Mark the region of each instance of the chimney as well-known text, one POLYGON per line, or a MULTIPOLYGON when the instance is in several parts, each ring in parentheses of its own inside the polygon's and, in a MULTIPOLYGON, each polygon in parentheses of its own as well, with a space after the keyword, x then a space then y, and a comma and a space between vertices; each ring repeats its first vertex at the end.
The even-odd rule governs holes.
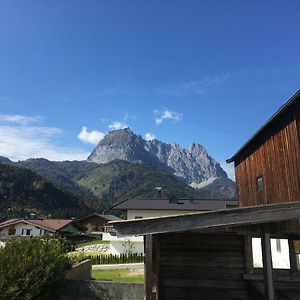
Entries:
POLYGON ((155 189, 157 192, 157 194, 158 198, 162 198, 162 187, 155 187, 155 189))

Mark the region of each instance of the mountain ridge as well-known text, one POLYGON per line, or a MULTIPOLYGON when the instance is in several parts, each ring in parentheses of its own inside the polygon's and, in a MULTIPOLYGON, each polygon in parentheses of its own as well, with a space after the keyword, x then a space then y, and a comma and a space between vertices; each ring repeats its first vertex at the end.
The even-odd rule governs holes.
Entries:
POLYGON ((111 131, 101 140, 86 160, 98 163, 107 163, 115 159, 126 160, 132 162, 144 162, 156 166, 164 168, 174 174, 175 176, 183 178, 189 185, 196 186, 206 181, 217 178, 227 178, 227 175, 218 162, 211 157, 203 146, 199 144, 193 143, 186 149, 177 144, 168 144, 156 139, 146 141, 141 136, 134 133, 128 128, 111 131))

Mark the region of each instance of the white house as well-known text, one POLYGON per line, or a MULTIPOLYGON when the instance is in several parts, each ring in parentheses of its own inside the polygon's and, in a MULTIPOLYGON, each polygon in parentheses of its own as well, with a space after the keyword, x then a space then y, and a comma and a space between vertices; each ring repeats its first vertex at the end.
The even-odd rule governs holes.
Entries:
MULTIPOLYGON (((207 211, 237 206, 236 200, 226 199, 193 199, 181 198, 177 199, 159 198, 154 199, 152 198, 137 198, 126 200, 115 205, 110 209, 118 210, 122 210, 126 212, 126 216, 128 220, 172 215, 189 214, 194 212, 207 211)), ((103 240, 110 241, 110 253, 114 254, 129 253, 144 253, 144 244, 143 237, 139 236, 135 237, 118 236, 108 233, 103 234, 103 240)))
POLYGON ((80 232, 78 227, 73 220, 57 219, 37 219, 33 220, 19 219, 11 219, 4 222, 0 223, 0 240, 6 240, 12 237, 30 237, 28 236, 41 237, 47 235, 54 235, 61 234, 66 235, 80 232))
POLYGON ((232 208, 237 206, 237 201, 233 199, 202 199, 180 198, 176 199, 160 198, 135 198, 120 202, 111 208, 117 210, 122 210, 126 212, 127 218, 128 220, 152 217, 187 214, 195 212, 218 210, 219 209, 232 208))

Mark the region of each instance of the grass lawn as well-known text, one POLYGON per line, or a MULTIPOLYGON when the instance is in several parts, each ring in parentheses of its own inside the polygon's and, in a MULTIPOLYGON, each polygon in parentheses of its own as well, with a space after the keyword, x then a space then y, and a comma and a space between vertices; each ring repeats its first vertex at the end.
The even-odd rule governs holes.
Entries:
POLYGON ((92 270, 92 279, 99 280, 107 281, 128 282, 144 282, 144 276, 135 274, 127 269, 114 269, 110 270, 92 270))

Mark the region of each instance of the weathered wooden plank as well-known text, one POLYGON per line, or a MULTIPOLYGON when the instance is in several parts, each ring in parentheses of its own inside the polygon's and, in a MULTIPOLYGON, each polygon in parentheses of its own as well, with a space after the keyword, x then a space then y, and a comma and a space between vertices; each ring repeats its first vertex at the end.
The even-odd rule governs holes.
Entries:
POLYGON ((185 215, 163 217, 144 219, 125 221, 120 221, 112 222, 119 233, 126 235, 139 235, 183 231, 195 229, 208 229, 229 226, 248 225, 282 221, 296 218, 300 218, 300 202, 295 202, 293 203, 278 204, 254 207, 240 208, 231 209, 185 215))
POLYGON ((253 273, 253 260, 252 243, 252 237, 249 235, 245 235, 244 240, 244 253, 245 265, 245 269, 246 273, 250 274, 253 273))
POLYGON ((265 298, 267 300, 274 300, 275 298, 274 281, 273 276, 273 272, 272 259, 271 250, 270 235, 263 230, 262 229, 261 240, 262 249, 263 265, 264 276, 265 298))
POLYGON ((297 260, 295 251, 294 242, 293 240, 290 240, 288 241, 289 245, 289 251, 290 267, 290 271, 293 273, 298 271, 297 260))
POLYGON ((153 282, 153 237, 152 235, 148 235, 144 237, 145 251, 145 299, 148 300, 153 300, 152 296, 153 282))
POLYGON ((298 103, 290 107, 284 113, 277 117, 276 121, 265 128, 251 143, 235 160, 236 182, 237 180, 239 206, 245 207, 252 205, 259 205, 262 200, 265 204, 272 203, 299 201, 300 197, 300 132, 299 128, 300 124, 300 117, 299 100, 298 103), (257 192, 256 183, 257 176, 263 176, 264 186, 263 196, 257 192))

